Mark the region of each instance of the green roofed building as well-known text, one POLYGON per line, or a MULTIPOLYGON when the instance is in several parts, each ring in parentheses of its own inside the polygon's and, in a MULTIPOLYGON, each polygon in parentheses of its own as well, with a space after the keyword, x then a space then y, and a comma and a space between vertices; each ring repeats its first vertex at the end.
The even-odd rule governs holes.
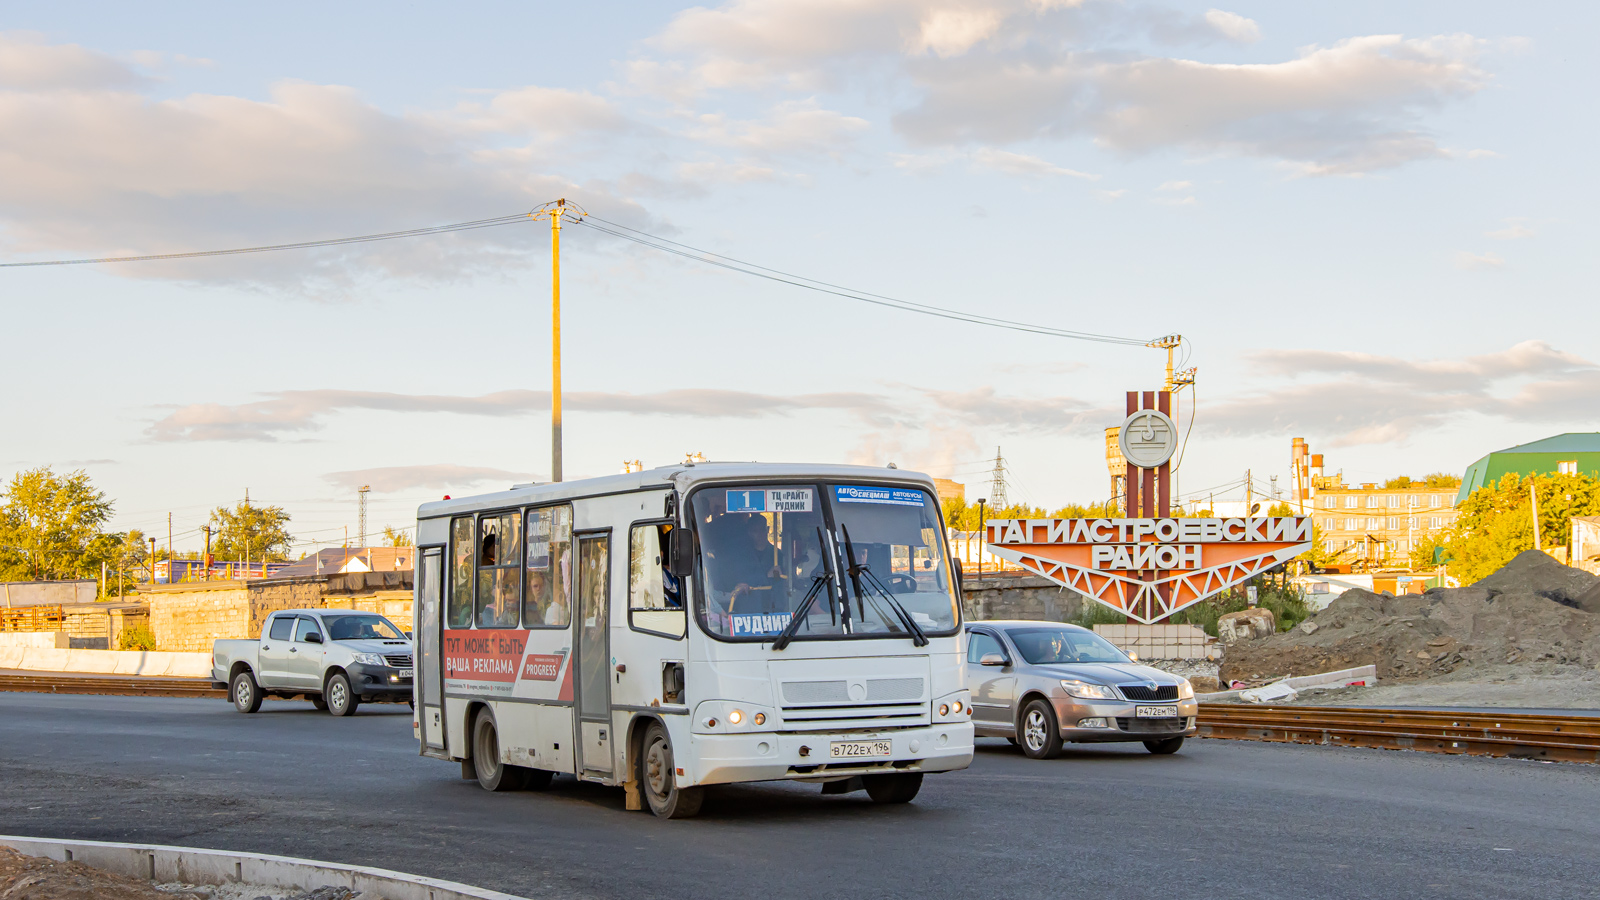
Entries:
POLYGON ((1477 488, 1495 485, 1505 474, 1515 473, 1523 477, 1536 474, 1579 473, 1600 477, 1600 432, 1563 434, 1493 452, 1473 463, 1464 474, 1457 498, 1458 506, 1477 488))

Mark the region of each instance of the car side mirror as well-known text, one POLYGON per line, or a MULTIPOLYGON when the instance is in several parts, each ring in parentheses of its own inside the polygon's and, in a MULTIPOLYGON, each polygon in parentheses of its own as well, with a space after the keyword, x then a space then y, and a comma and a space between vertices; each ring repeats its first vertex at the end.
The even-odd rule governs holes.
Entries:
POLYGON ((998 653, 986 653, 981 656, 979 661, 981 666, 1004 666, 1008 664, 1006 657, 1002 654, 998 653))
POLYGON ((414 639, 411 631, 404 632, 406 639, 410 640, 414 639))
POLYGON ((670 570, 675 577, 682 578, 692 574, 694 567, 694 550, 693 535, 687 528, 675 527, 668 533, 668 551, 670 570))
POLYGON ((308 643, 323 644, 323 637, 318 633, 310 633, 305 636, 305 642, 308 643))

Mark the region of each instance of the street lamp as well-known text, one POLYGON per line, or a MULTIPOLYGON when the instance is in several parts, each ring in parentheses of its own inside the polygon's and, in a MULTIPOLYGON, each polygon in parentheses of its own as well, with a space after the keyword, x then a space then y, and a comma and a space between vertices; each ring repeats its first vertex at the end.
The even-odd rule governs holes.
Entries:
POLYGON ((980 527, 979 529, 980 541, 977 564, 978 566, 978 577, 981 578, 982 566, 982 555, 985 542, 985 510, 986 498, 979 498, 977 501, 980 511, 980 527))

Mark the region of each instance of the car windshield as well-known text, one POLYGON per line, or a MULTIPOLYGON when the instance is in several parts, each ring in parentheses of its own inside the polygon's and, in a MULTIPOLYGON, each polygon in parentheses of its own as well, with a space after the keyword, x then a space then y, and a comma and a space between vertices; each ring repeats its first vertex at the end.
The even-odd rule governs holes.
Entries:
POLYGON ((1091 631, 1053 627, 1007 628, 1007 635, 1026 662, 1033 665, 1073 663, 1127 663, 1131 661, 1122 651, 1108 641, 1091 631))
POLYGON ((771 640, 786 628, 809 594, 816 594, 794 639, 833 637, 911 635, 903 615, 928 634, 948 633, 955 628, 958 610, 942 542, 936 501, 920 489, 795 484, 783 485, 720 486, 696 491, 691 502, 697 533, 697 614, 707 632, 725 639, 771 640), (847 534, 858 565, 853 576, 844 559, 847 534), (837 531, 830 535, 825 507, 830 503, 837 531))
POLYGON ((404 633, 382 616, 371 614, 348 614, 330 615, 324 614, 322 618, 330 639, 334 641, 355 640, 406 640, 404 633))

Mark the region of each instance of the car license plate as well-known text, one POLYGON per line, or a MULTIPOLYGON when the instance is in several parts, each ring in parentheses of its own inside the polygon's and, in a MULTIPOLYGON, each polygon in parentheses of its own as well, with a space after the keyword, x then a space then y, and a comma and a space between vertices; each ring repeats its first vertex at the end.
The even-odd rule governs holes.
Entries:
POLYGON ((886 757, 891 754, 891 741, 876 741, 832 742, 830 746, 830 758, 835 759, 886 757))
POLYGON ((1177 718, 1177 708, 1174 706, 1137 706, 1135 712, 1136 718, 1177 718))
POLYGON ((414 669, 400 669, 398 673, 399 677, 408 679, 414 677, 414 669))

